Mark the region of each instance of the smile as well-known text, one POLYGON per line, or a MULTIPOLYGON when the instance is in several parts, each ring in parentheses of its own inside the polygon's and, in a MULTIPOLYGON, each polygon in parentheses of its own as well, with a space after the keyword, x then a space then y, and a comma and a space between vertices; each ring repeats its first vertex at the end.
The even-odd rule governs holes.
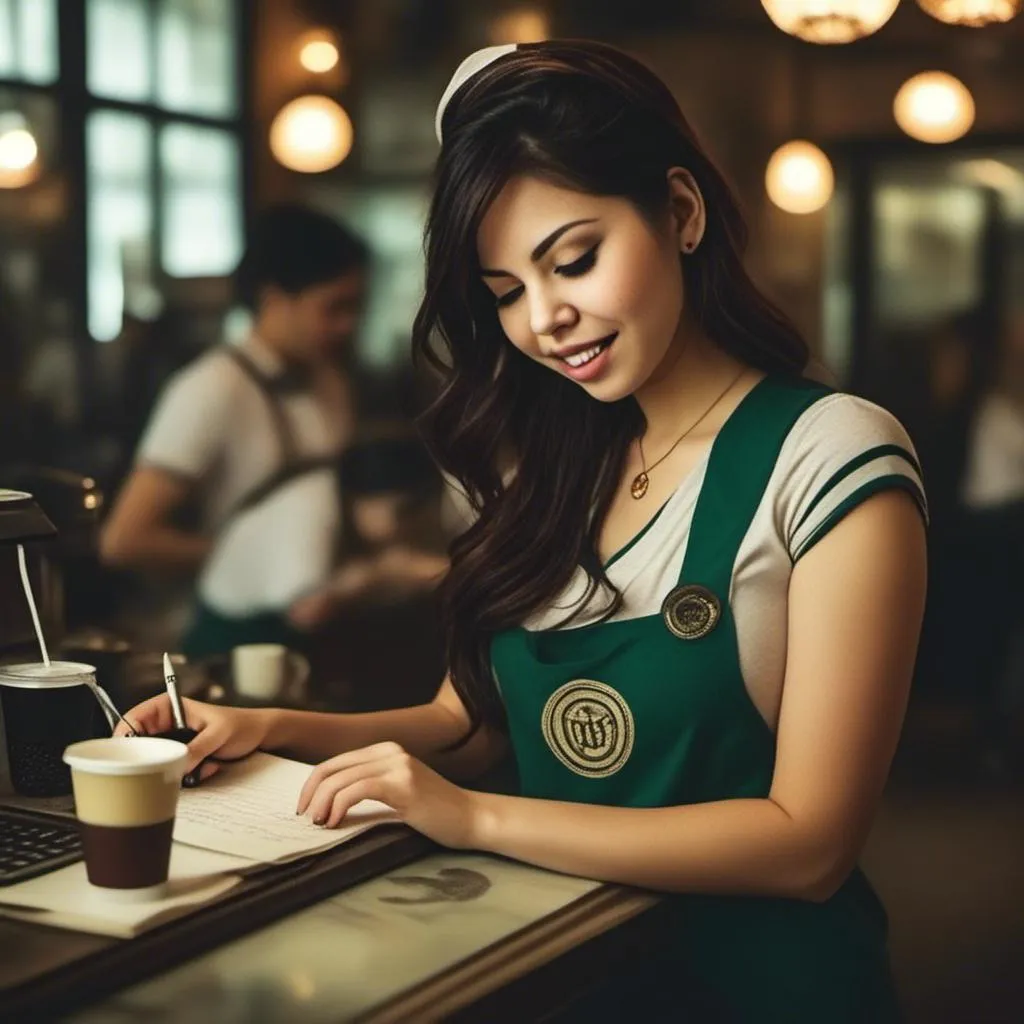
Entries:
POLYGON ((589 380, 602 373, 608 358, 605 354, 618 336, 618 331, 600 340, 584 350, 565 357, 558 357, 559 362, 567 375, 579 381, 589 380))
POLYGON ((574 368, 578 368, 586 364, 596 357, 615 340, 616 334, 612 334, 597 342, 592 346, 585 350, 563 358, 562 361, 574 368))

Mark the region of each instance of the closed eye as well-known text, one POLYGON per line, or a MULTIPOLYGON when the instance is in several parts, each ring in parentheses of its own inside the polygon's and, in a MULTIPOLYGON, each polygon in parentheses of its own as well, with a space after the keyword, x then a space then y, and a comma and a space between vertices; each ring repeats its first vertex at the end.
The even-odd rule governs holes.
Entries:
POLYGON ((566 277, 577 277, 582 276, 591 270, 596 263, 597 252, 599 247, 599 243, 593 246, 586 252, 571 263, 555 267, 555 272, 566 277))
MULTIPOLYGON (((597 243, 571 263, 554 267, 556 273, 562 276, 572 278, 583 276, 595 266, 598 248, 600 243, 597 243)), ((519 286, 496 298, 496 304, 499 309, 505 308, 511 305, 522 295, 524 290, 523 286, 519 286)))
POLYGON ((499 309, 512 305, 523 292, 523 286, 518 286, 503 295, 496 297, 496 305, 499 309))

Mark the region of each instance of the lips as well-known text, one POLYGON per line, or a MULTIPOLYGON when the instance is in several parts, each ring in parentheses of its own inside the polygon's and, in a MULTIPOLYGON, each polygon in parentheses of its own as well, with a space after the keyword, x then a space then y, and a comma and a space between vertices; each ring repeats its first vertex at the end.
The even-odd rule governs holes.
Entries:
MULTIPOLYGON (((611 347, 617 337, 617 332, 595 343, 591 343, 588 347, 592 349, 596 347, 600 350, 580 366, 573 366, 563 358, 558 358, 558 367, 561 373, 580 383, 593 381, 604 375, 609 366, 611 347)), ((586 346, 582 351, 588 351, 586 346)))
POLYGON ((588 351, 596 347, 605 348, 613 342, 617 336, 617 331, 597 340, 568 347, 554 356, 564 362, 570 357, 575 356, 588 351))

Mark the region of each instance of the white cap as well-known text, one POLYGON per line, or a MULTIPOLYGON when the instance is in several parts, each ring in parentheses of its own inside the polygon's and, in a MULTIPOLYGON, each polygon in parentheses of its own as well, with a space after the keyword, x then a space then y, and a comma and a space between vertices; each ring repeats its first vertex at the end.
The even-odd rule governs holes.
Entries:
POLYGON ((495 60, 517 49, 517 44, 509 43, 482 48, 475 51, 464 59, 457 68, 447 86, 438 105, 435 117, 435 131, 438 142, 442 142, 441 124, 446 106, 456 91, 470 78, 495 60))

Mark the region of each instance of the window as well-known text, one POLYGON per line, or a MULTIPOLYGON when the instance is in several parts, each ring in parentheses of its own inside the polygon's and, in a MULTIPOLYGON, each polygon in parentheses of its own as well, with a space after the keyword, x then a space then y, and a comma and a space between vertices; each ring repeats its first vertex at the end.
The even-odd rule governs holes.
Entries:
POLYGON ((335 186, 325 190, 318 205, 340 217, 363 235, 374 239, 374 265, 365 317, 359 333, 359 357, 366 365, 381 369, 402 365, 408 358, 408 331, 423 292, 422 232, 429 204, 429 196, 423 184, 406 186, 352 186, 342 191, 335 186))
POLYGON ((19 458, 107 474, 113 449, 105 444, 93 447, 90 432, 111 430, 104 387, 112 384, 121 350, 95 344, 121 335, 126 312, 148 320, 170 305, 191 345, 220 341, 230 290, 228 276, 240 256, 244 239, 244 82, 251 56, 238 44, 254 6, 237 0, 0 0, 0 322, 0 350, 18 377, 20 393, 31 398, 33 413, 16 448, 19 458))
POLYGON ((86 53, 87 87, 95 97, 128 101, 147 102, 152 98, 150 25, 149 4, 144 0, 89 0, 86 10, 87 49, 86 53))
POLYGON ((97 341, 117 337, 126 307, 142 315, 157 302, 160 275, 185 278, 227 275, 240 257, 243 240, 241 143, 236 48, 236 5, 234 0, 86 0, 86 80, 94 105, 87 123, 88 325, 97 341), (111 100, 119 102, 116 111, 104 105, 111 100))
POLYGON ((230 117, 237 113, 235 53, 232 5, 221 0, 163 0, 157 22, 157 102, 166 109, 216 117, 230 117))
POLYGON ((57 21, 57 0, 0 0, 0 78, 17 80, 40 85, 48 85, 57 80, 59 68, 57 21))
POLYGON ((875 273, 876 317, 887 328, 928 324, 977 302, 980 296, 980 253, 985 217, 983 194, 976 186, 954 182, 931 182, 902 178, 913 169, 883 166, 874 198, 875 232, 877 240, 875 273))
POLYGON ((230 272, 241 255, 242 239, 241 198, 239 194, 240 159, 238 139, 226 131, 182 124, 170 124, 163 130, 160 142, 164 231, 161 257, 164 271, 174 276, 199 276, 218 275, 230 272))
POLYGON ((144 294, 152 282, 151 242, 154 220, 151 179, 152 127, 142 116, 103 110, 92 113, 87 123, 87 160, 88 182, 87 206, 89 331, 96 340, 107 341, 115 338, 121 329, 123 309, 144 294))

